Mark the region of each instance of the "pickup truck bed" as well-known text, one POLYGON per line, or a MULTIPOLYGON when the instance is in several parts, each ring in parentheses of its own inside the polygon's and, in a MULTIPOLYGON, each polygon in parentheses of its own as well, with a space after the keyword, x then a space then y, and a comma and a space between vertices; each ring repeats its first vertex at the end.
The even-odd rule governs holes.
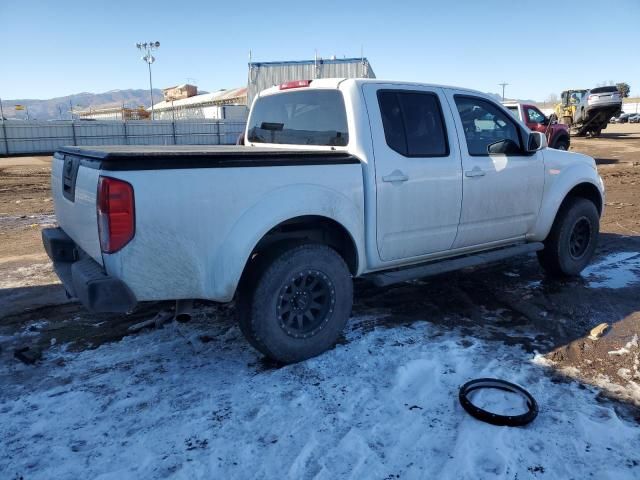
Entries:
POLYGON ((182 146, 105 146, 63 147, 58 152, 62 155, 72 155, 80 157, 81 165, 111 171, 168 169, 258 167, 300 165, 323 165, 359 163, 358 159, 346 152, 293 149, 282 149, 251 147, 239 145, 227 146, 205 146, 186 145, 182 146))
MULTIPOLYGON (((58 222, 68 241, 64 243, 58 233, 44 242, 65 245, 62 264, 55 266, 59 272, 72 272, 71 265, 63 265, 73 255, 77 262, 76 277, 81 278, 79 268, 91 270, 91 277, 104 281, 125 278, 130 295, 122 296, 128 308, 140 301, 168 298, 201 298, 222 301, 231 300, 242 271, 230 266, 239 262, 243 264, 260 238, 281 221, 311 213, 332 217, 336 215, 357 231, 361 231, 363 220, 362 168, 358 158, 343 151, 326 151, 284 148, 264 148, 245 146, 106 146, 102 147, 68 147, 60 149, 54 156, 52 168, 52 190, 58 222), (99 202, 98 187, 100 179, 105 177, 123 181, 131 185, 135 199, 135 235, 125 247, 112 254, 102 250, 96 208, 99 202), (312 203, 311 209, 295 200, 301 198, 312 203), (103 275, 97 275, 95 266, 103 270, 103 275), (248 173, 258 167, 260 172, 248 173)), ((82 298, 85 288, 66 273, 67 289, 71 295, 82 298)), ((95 310, 121 310, 102 296, 99 302, 82 302, 94 306, 95 310)))

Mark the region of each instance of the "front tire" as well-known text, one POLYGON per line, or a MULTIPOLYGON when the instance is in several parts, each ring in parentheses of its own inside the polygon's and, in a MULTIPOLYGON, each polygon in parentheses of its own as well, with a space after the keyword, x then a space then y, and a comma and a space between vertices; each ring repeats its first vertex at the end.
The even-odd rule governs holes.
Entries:
POLYGON ((593 202, 583 198, 570 198, 562 206, 557 215, 552 228, 545 242, 545 248, 538 252, 538 259, 545 272, 556 277, 566 277, 578 275, 589 263, 596 249, 599 232, 599 215, 596 207, 593 202))
POLYGON ((563 137, 563 138, 558 139, 558 140, 555 144, 554 148, 558 150, 562 150, 565 151, 569 149, 569 140, 563 137))
POLYGON ((255 348, 268 357, 282 363, 294 363, 316 356, 334 346, 342 332, 351 312, 353 297, 353 286, 350 272, 342 257, 327 245, 305 244, 278 252, 264 263, 251 282, 247 282, 240 293, 238 311, 240 328, 247 339, 255 348))

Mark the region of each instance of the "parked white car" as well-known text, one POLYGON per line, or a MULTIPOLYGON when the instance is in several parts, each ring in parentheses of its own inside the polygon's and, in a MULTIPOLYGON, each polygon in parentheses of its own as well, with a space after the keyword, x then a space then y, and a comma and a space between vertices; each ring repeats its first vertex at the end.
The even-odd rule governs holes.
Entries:
POLYGON ((263 91, 253 103, 243 146, 127 146, 62 148, 53 158, 52 187, 59 228, 43 230, 43 242, 67 291, 92 311, 130 312, 140 301, 196 298, 227 302, 237 297, 240 328, 255 348, 281 362, 297 362, 320 353, 335 344, 351 313, 354 277, 363 276, 382 286, 536 251, 544 270, 553 275, 576 275, 588 264, 596 247, 605 191, 592 157, 547 148, 544 134, 530 131, 494 99, 473 90, 424 84, 355 79, 326 79, 291 82, 263 91))

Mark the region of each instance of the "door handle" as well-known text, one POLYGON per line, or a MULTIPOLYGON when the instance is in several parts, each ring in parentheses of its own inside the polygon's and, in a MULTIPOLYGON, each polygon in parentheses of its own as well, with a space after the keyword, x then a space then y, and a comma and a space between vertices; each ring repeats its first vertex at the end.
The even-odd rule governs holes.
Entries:
POLYGON ((399 182, 403 182, 408 181, 409 177, 402 172, 398 170, 395 170, 389 175, 381 177, 384 182, 390 182, 394 183, 399 182))
POLYGON ((485 176, 485 172, 478 167, 476 166, 471 170, 465 171, 465 176, 468 177, 478 177, 485 176))

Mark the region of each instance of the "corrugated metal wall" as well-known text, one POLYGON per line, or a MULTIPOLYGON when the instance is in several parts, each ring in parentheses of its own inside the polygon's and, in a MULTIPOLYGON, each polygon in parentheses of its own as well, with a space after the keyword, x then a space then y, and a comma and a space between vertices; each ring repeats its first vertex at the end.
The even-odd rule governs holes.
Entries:
POLYGON ((305 79, 326 78, 375 78, 375 75, 367 59, 355 58, 345 59, 328 60, 289 62, 268 62, 264 63, 254 62, 249 64, 249 76, 248 81, 247 104, 250 106, 256 94, 265 89, 289 81, 305 79))
POLYGON ((42 122, 8 122, 0 123, 0 155, 50 153, 62 146, 77 145, 169 145, 177 144, 190 145, 205 145, 234 144, 245 127, 245 122, 232 121, 200 120, 195 119, 174 122, 168 121, 106 121, 42 122))

